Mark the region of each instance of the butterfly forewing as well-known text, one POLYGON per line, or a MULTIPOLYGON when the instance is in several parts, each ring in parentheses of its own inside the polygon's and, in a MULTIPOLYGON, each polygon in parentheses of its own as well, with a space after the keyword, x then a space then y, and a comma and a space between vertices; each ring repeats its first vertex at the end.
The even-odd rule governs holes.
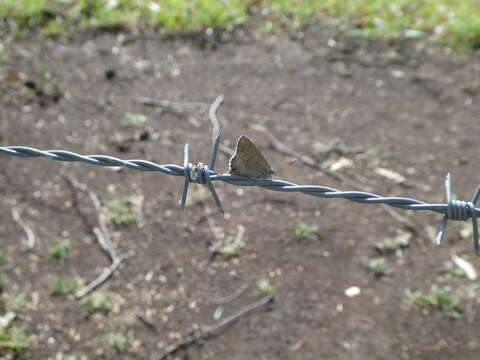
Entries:
POLYGON ((229 173, 251 177, 257 179, 269 179, 274 172, 268 162, 255 145, 254 143, 244 136, 241 136, 238 140, 236 147, 235 154, 231 157, 229 167, 230 165, 229 173))

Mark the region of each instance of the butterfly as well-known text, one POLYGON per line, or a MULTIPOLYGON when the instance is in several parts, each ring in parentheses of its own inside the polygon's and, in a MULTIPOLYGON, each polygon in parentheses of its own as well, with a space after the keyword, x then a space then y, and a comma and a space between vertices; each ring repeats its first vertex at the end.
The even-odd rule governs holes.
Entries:
POLYGON ((230 158, 229 165, 229 173, 232 174, 242 175, 256 179, 271 179, 271 176, 275 173, 268 162, 255 145, 254 143, 244 136, 241 136, 237 142, 234 155, 230 158))

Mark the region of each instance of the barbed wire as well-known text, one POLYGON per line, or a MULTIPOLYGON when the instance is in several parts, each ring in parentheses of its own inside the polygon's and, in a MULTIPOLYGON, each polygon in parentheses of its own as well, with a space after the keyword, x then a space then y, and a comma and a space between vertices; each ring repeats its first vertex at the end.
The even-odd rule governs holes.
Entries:
POLYGON ((476 189, 471 200, 467 202, 453 199, 450 173, 446 175, 445 184, 447 203, 436 204, 405 197, 386 197, 368 192, 358 191, 342 191, 331 187, 316 185, 300 185, 287 181, 275 179, 254 179, 240 175, 216 172, 214 168, 220 140, 220 134, 215 138, 209 167, 202 163, 193 164, 189 162, 189 147, 187 143, 184 148, 184 166, 172 164, 161 165, 150 161, 134 159, 130 160, 123 160, 112 156, 100 155, 81 155, 73 152, 62 150, 40 150, 35 148, 22 146, 10 146, 0 147, 0 153, 21 157, 44 157, 52 160, 72 162, 82 162, 98 166, 120 166, 141 171, 158 171, 168 175, 181 176, 185 179, 181 201, 182 209, 185 206, 189 184, 194 183, 206 184, 213 196, 219 210, 223 212, 223 207, 213 185, 213 181, 220 181, 239 186, 255 186, 270 190, 284 192, 299 192, 306 195, 324 198, 341 198, 360 203, 371 204, 385 204, 393 207, 418 211, 431 211, 444 214, 436 239, 437 246, 441 243, 444 235, 448 220, 465 221, 472 218, 474 248, 478 256, 480 256, 480 243, 478 237, 477 218, 480 214, 480 208, 474 206, 480 196, 480 184, 476 189))

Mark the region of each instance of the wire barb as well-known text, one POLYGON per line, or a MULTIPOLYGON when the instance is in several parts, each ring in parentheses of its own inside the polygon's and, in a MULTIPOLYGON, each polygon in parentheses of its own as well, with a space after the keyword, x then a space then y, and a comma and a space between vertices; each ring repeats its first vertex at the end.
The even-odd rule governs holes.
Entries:
POLYGON ((214 170, 216 161, 216 159, 218 152, 220 143, 221 133, 218 133, 218 134, 216 137, 213 145, 211 158, 210 165, 210 169, 213 170, 214 170))
MULTIPOLYGON (((194 165, 189 162, 189 148, 187 143, 184 148, 184 176, 185 178, 182 195, 181 202, 182 211, 185 208, 188 190, 190 182, 202 184, 206 184, 213 197, 220 212, 224 213, 223 207, 210 178, 211 172, 208 166, 200 162, 194 165)), ((212 150, 210 165, 212 172, 215 165, 220 139, 220 133, 215 140, 212 150)))
POLYGON ((181 204, 180 204, 183 211, 185 208, 186 202, 190 180, 190 172, 189 153, 189 145, 187 142, 184 147, 184 184, 182 193, 181 204))
POLYGON ((476 203, 480 197, 480 184, 477 188, 470 202, 452 200, 451 181, 449 174, 445 180, 447 204, 434 204, 415 199, 403 197, 387 197, 363 191, 342 191, 331 187, 316 185, 300 185, 287 181, 277 179, 265 180, 257 180, 238 175, 219 173, 213 170, 219 143, 219 137, 213 144, 212 157, 210 162, 211 168, 203 164, 192 165, 189 161, 188 144, 184 147, 184 162, 183 166, 171 164, 161 165, 147 160, 124 160, 110 156, 98 155, 82 155, 62 150, 39 150, 31 147, 15 146, 0 147, 0 153, 21 157, 44 157, 52 160, 74 162, 82 162, 98 166, 122 166, 141 171, 159 171, 168 175, 183 176, 185 180, 181 203, 183 209, 185 207, 189 183, 194 182, 206 184, 215 200, 220 211, 223 212, 223 208, 213 186, 213 181, 220 181, 239 186, 255 186, 274 191, 289 192, 299 192, 306 195, 324 198, 341 198, 360 203, 371 204, 385 204, 393 207, 418 211, 433 211, 444 215, 436 241, 438 245, 442 241, 448 220, 466 220, 471 216, 473 229, 473 240, 476 253, 480 256, 480 244, 478 236, 478 222, 477 218, 480 214, 480 208, 476 208, 476 203))
POLYGON ((480 256, 480 245, 478 235, 478 226, 476 206, 475 205, 480 195, 480 184, 476 189, 472 197, 471 201, 467 202, 453 199, 451 175, 448 173, 445 179, 445 186, 447 205, 446 211, 435 240, 437 245, 440 245, 443 239, 448 222, 448 220, 465 221, 471 217, 472 219, 473 237, 474 247, 477 255, 480 256))

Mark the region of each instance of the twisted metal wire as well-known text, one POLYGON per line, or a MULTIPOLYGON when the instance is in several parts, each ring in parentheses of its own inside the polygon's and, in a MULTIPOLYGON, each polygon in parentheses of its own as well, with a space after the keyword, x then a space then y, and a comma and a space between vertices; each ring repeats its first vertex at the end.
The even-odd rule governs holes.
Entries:
POLYGON ((445 214, 436 239, 437 245, 441 243, 448 220, 465 221, 472 217, 473 236, 475 251, 480 257, 480 242, 478 238, 477 218, 480 214, 480 209, 474 205, 480 196, 480 186, 478 186, 470 202, 452 200, 451 179, 449 173, 445 180, 447 203, 437 204, 404 197, 386 197, 367 192, 357 191, 341 191, 331 187, 315 185, 299 185, 292 182, 281 180, 259 180, 239 175, 220 173, 214 171, 215 161, 218 150, 219 140, 219 135, 214 142, 210 167, 201 163, 193 164, 189 163, 188 144, 184 147, 184 166, 170 164, 160 165, 150 161, 134 159, 130 160, 123 160, 115 157, 102 155, 83 155, 63 150, 41 150, 29 147, 19 146, 12 146, 0 147, 0 153, 22 157, 43 157, 59 161, 67 161, 72 162, 77 161, 99 166, 121 166, 140 171, 159 171, 168 175, 181 176, 185 178, 181 203, 183 209, 185 205, 189 183, 194 182, 208 185, 210 191, 220 211, 223 212, 223 208, 213 186, 213 181, 220 181, 239 186, 255 186, 275 191, 288 192, 299 192, 307 195, 325 198, 341 198, 361 203, 372 204, 385 204, 393 207, 418 211, 427 210, 445 214))

